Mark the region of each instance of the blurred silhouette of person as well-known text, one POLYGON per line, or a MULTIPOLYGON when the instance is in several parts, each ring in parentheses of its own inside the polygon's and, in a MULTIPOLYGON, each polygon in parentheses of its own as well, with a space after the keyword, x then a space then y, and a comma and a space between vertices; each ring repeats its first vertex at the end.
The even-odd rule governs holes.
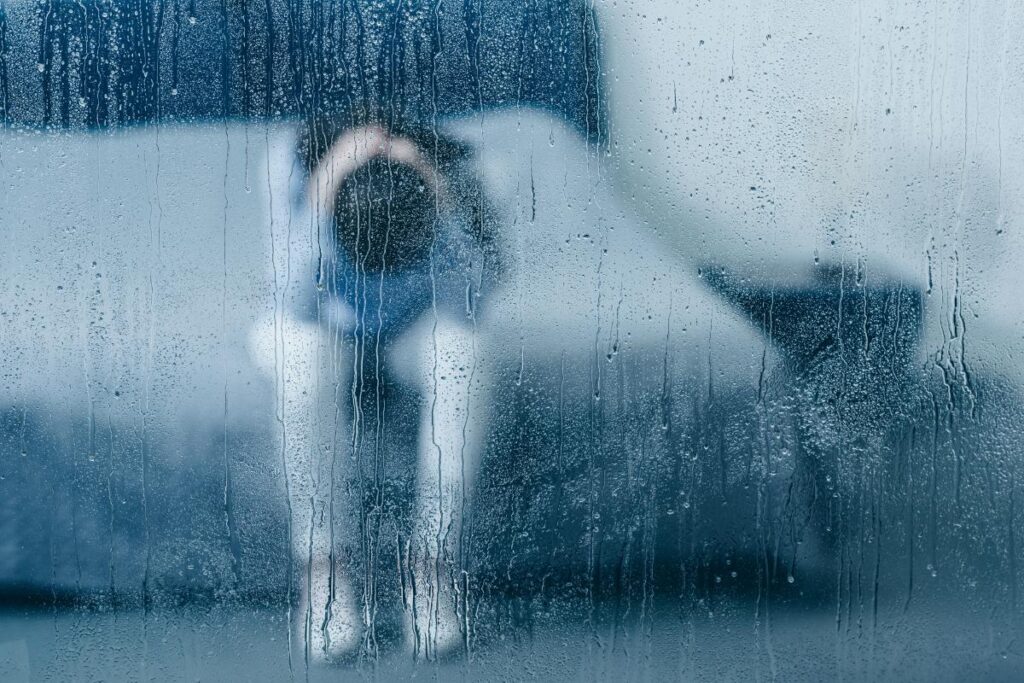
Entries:
POLYGON ((294 612, 294 634, 315 658, 333 659, 358 646, 365 620, 335 539, 350 538, 361 514, 350 505, 344 514, 334 484, 355 459, 351 448, 360 425, 358 396, 371 387, 379 393, 389 369, 383 352, 415 322, 428 314, 433 323, 428 342, 434 347, 429 373, 411 373, 422 400, 417 452, 416 524, 411 533, 418 584, 408 630, 411 645, 429 656, 436 647, 446 650, 459 635, 453 606, 437 594, 442 538, 458 525, 463 478, 450 455, 466 432, 464 410, 473 352, 472 331, 485 262, 495 262, 482 190, 466 170, 472 151, 442 135, 422 133, 396 135, 377 125, 341 128, 334 137, 318 139, 301 134, 290 167, 283 156, 275 179, 302 177, 302 166, 309 169, 301 188, 275 220, 274 233, 278 304, 272 341, 263 338, 264 355, 272 345, 279 390, 278 412, 283 438, 282 456, 288 480, 293 552, 301 572, 299 609, 294 612))

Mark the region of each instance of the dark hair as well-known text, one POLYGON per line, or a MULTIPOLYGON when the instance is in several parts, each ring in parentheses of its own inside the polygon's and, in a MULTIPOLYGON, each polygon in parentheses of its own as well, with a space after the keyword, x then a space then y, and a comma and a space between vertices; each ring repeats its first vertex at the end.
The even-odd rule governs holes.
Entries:
MULTIPOLYGON (((412 166, 376 157, 348 176, 341 184, 335 197, 333 217, 338 246, 350 262, 369 272, 403 269, 425 261, 429 256, 439 212, 445 210, 428 182, 412 166)), ((449 203, 468 199, 458 182, 471 155, 469 147, 436 131, 404 126, 393 131, 394 135, 408 139, 419 148, 425 159, 436 168, 441 182, 453 196, 446 197, 449 203)), ((348 129, 343 125, 321 120, 303 127, 299 142, 299 153, 310 176, 336 139, 348 129)))
POLYGON ((351 263, 368 272, 404 269, 426 261, 430 255, 438 209, 438 199, 417 170, 383 159, 374 159, 363 165, 342 182, 335 197, 334 224, 339 249, 351 263))

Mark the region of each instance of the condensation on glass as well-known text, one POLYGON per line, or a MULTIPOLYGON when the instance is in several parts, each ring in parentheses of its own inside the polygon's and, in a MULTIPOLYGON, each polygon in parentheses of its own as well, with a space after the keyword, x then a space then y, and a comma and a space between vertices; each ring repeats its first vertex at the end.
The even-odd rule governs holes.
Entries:
POLYGON ((603 1, 3 0, 0 7, 0 676, 3 680, 385 678, 677 680, 775 678, 1014 680, 1024 675, 1020 529, 1022 464, 1024 188, 1024 10, 1014 2, 888 3, 603 1))

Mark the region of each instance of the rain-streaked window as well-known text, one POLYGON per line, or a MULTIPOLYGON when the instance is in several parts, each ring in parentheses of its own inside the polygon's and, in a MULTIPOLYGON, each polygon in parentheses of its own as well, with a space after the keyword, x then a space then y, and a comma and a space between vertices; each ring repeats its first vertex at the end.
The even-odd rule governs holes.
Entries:
POLYGON ((1024 248, 1024 8, 1012 2, 833 4, 803 1, 688 3, 665 0, 0 0, 0 680, 305 680, 418 678, 480 680, 1015 680, 1023 677, 1024 309, 1020 302, 1024 248))

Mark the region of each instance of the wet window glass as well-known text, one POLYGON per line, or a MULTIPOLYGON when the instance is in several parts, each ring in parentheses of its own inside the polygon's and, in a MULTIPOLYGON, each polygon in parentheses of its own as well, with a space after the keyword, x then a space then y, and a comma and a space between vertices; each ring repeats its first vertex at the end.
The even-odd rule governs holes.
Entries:
POLYGON ((0 0, 0 677, 4 680, 323 680, 355 678, 682 680, 717 679, 1015 680, 1024 676, 1021 519, 1024 326, 1019 262, 1024 255, 1023 8, 1012 2, 818 4, 810 1, 681 3, 664 0, 259 0, 0 0))

